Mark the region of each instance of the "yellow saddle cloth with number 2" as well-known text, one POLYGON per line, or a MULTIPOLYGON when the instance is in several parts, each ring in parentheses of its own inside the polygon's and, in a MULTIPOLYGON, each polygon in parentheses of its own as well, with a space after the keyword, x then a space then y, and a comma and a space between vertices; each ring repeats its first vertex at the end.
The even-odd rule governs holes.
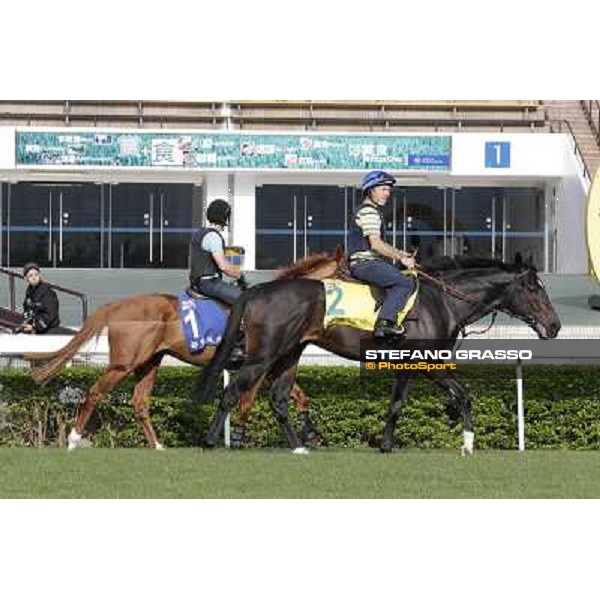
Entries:
MULTIPOLYGON (((323 279, 326 293, 326 310, 324 322, 325 328, 335 325, 345 325, 365 330, 373 330, 380 311, 376 305, 376 300, 371 293, 369 284, 344 281, 336 279, 323 279)), ((397 323, 401 324, 415 304, 418 293, 419 283, 415 272, 408 270, 403 273, 415 278, 415 288, 405 305, 399 313, 397 323)))

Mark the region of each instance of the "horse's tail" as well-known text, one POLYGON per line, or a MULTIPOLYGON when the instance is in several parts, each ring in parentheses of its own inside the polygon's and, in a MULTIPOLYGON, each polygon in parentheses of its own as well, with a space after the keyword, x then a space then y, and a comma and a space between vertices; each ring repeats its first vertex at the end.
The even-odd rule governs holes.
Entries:
POLYGON ((49 362, 33 369, 32 375, 35 381, 39 384, 45 384, 57 374, 61 369, 76 353, 78 349, 95 335, 97 337, 108 323, 107 317, 111 305, 107 305, 100 308, 86 320, 82 328, 71 340, 65 347, 55 352, 49 353, 31 353, 24 355, 24 359, 32 361, 49 360, 49 362))
POLYGON ((259 286, 254 288, 243 293, 233 306, 229 316, 226 329, 222 339, 212 360, 203 370, 200 375, 196 385, 191 394, 191 401, 206 405, 212 401, 216 393, 217 379, 225 367, 232 349, 236 341, 242 318, 249 298, 254 295, 253 293, 259 286))

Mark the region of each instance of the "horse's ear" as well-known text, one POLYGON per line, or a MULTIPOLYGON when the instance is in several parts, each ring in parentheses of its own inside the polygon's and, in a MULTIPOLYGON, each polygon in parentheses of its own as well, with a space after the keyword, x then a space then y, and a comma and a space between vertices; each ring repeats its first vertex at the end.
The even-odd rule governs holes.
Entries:
POLYGON ((345 254, 345 250, 343 245, 339 244, 336 247, 335 260, 338 264, 339 263, 344 259, 345 254))

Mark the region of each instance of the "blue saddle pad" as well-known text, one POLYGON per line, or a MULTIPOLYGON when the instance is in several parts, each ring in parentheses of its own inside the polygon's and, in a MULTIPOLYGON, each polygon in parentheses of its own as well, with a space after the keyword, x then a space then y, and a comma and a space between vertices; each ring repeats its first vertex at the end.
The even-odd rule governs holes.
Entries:
POLYGON ((179 297, 179 315, 188 348, 192 353, 201 351, 207 346, 215 346, 220 343, 226 327, 228 314, 219 303, 209 298, 192 298, 185 292, 180 292, 179 297))

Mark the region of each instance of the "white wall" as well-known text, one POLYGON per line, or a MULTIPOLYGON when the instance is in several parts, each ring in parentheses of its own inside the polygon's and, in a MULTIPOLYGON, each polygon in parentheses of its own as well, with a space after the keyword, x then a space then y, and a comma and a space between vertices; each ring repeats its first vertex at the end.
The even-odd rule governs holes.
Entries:
POLYGON ((244 247, 246 252, 244 263, 244 268, 248 270, 255 270, 255 258, 256 254, 255 249, 255 225, 256 221, 255 210, 256 206, 255 195, 256 185, 254 173, 235 173, 234 194, 233 219, 233 244, 244 247))
POLYGON ((15 165, 15 127, 4 127, 0 126, 0 171, 10 169, 14 169, 15 165))
POLYGON ((216 172, 207 174, 205 181, 205 194, 207 206, 214 200, 219 198, 226 200, 228 199, 228 173, 216 172))
POLYGON ((567 172, 564 154, 565 143, 569 137, 565 134, 525 134, 485 132, 453 134, 452 157, 452 175, 456 177, 490 176, 497 177, 559 177, 567 172), (485 168, 485 146, 486 142, 510 142, 511 146, 510 168, 485 168))
POLYGON ((586 239, 586 217, 587 193, 582 189, 581 182, 575 173, 561 179, 556 189, 557 193, 557 272, 564 273, 584 274, 589 273, 586 239))
POLYGON ((589 190, 589 182, 584 179, 582 172, 580 160, 575 154, 572 139, 567 135, 562 135, 563 143, 563 175, 556 183, 557 259, 557 272, 563 273, 586 274, 590 272, 588 261, 586 222, 587 197, 589 190))

